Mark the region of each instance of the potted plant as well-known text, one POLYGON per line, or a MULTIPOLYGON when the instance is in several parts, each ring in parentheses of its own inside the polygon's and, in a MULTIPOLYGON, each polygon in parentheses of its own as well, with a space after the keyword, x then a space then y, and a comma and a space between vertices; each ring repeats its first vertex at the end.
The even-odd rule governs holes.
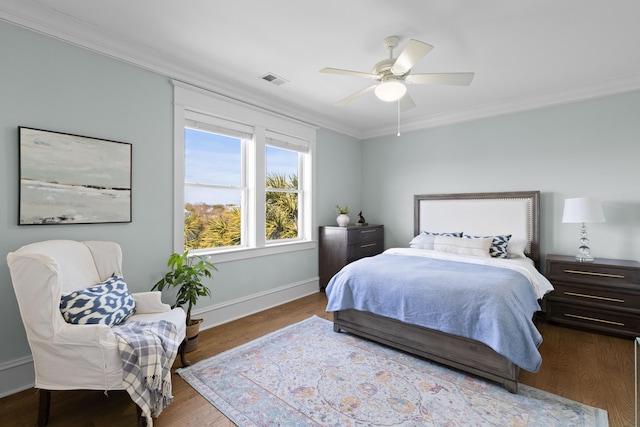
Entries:
POLYGON ((202 278, 212 278, 212 271, 217 271, 216 266, 206 258, 199 256, 188 257, 189 252, 188 250, 181 254, 175 252, 170 256, 167 265, 172 269, 168 273, 153 286, 152 290, 157 290, 162 291, 167 287, 172 287, 179 288, 176 297, 176 302, 172 307, 182 307, 187 304, 186 314, 187 336, 186 352, 192 351, 197 348, 197 341, 199 330, 199 326, 203 319, 191 319, 191 310, 200 296, 212 296, 209 288, 202 283, 202 278))
POLYGON ((349 223, 350 219, 348 216, 349 210, 348 206, 342 207, 338 205, 335 206, 338 210, 339 216, 338 214, 337 221, 338 225, 342 227, 346 227, 349 223))

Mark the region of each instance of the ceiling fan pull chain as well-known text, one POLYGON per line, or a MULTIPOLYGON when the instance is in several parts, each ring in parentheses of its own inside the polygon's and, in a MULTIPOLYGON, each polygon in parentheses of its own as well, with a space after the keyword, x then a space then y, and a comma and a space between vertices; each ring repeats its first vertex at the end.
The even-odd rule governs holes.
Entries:
POLYGON ((400 136, 400 99, 398 99, 397 104, 397 136, 400 136))

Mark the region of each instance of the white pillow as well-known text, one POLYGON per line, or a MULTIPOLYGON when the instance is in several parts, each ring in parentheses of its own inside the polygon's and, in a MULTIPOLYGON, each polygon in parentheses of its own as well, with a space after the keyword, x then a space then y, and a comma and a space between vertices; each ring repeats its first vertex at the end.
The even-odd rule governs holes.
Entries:
POLYGON ((442 236, 435 236, 434 249, 438 251, 464 255, 469 255, 483 257, 490 257, 489 250, 493 240, 493 237, 485 238, 480 238, 468 239, 456 237, 442 236))
POLYGON ((526 257, 524 250, 527 245, 527 241, 524 239, 514 239, 512 238, 509 242, 507 248, 507 258, 522 258, 526 257))
POLYGON ((433 250, 434 248, 434 241, 436 236, 422 233, 413 238, 410 243, 409 246, 412 248, 424 249, 433 250))
POLYGON ((463 233, 461 232, 440 232, 442 233, 425 231, 423 230, 417 236, 412 239, 409 245, 411 248, 415 248, 433 250, 434 248, 433 244, 435 237, 440 235, 445 236, 458 237, 462 237, 463 233))

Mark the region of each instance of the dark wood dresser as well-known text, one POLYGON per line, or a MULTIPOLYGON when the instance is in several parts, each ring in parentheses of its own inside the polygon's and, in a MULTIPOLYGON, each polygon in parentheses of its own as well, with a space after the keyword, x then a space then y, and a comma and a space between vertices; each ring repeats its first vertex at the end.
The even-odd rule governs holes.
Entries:
POLYGON ((362 226, 350 225, 346 227, 334 226, 319 226, 319 281, 320 289, 324 290, 331 278, 345 265, 361 258, 376 255, 382 252, 384 248, 384 230, 383 225, 368 225, 362 226))
POLYGON ((574 256, 548 255, 546 259, 546 276, 556 289, 546 296, 547 304, 547 320, 615 335, 631 336, 635 337, 640 336, 640 263, 636 261, 596 258, 594 262, 577 262, 574 256))

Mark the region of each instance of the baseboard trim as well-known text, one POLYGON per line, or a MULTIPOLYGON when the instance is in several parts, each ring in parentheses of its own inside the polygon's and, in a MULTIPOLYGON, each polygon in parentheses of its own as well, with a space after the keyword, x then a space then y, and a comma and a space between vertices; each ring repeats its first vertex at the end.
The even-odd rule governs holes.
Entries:
POLYGON ((28 389, 33 387, 35 382, 33 359, 31 355, 3 363, 0 363, 0 398, 28 389))
MULTIPOLYGON (((200 329, 206 329, 238 319, 315 293, 319 292, 319 277, 290 284, 277 288, 218 304, 199 310, 194 310, 192 316, 205 319, 200 329)), ((34 371, 33 360, 31 356, 27 356, 0 364, 0 398, 34 387, 34 371)))
POLYGON ((193 310, 192 317, 205 319, 200 328, 200 329, 205 330, 273 307, 319 292, 319 278, 317 277, 311 279, 290 284, 263 292, 251 295, 204 308, 200 310, 193 310))

